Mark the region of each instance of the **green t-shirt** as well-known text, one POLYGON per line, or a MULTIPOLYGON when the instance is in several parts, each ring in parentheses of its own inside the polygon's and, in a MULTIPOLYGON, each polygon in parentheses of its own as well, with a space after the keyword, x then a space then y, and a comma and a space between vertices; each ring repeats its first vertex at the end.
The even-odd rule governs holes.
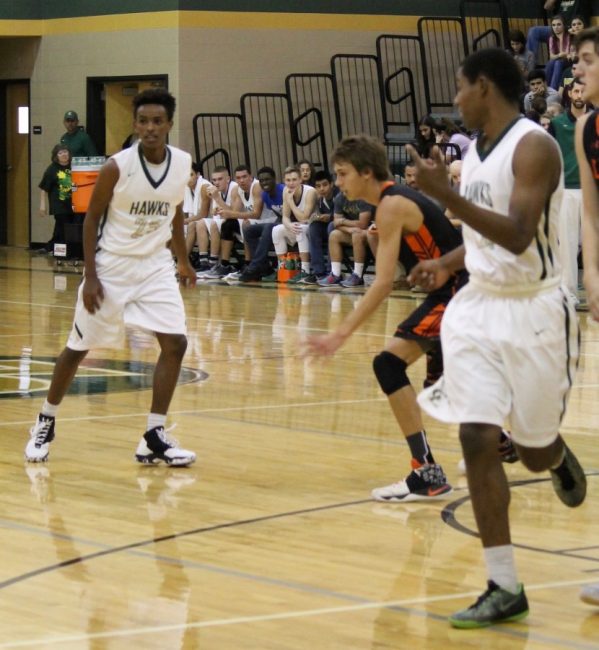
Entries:
POLYGON ((66 145, 68 147, 72 157, 88 157, 97 155, 97 151, 95 146, 89 135, 85 131, 79 130, 71 134, 68 132, 64 133, 60 140, 60 144, 66 145))
POLYGON ((564 164, 565 187, 568 189, 580 189, 580 179, 578 163, 576 158, 574 137, 575 133, 576 120, 570 111, 566 111, 551 121, 550 131, 557 141, 561 150, 564 164))

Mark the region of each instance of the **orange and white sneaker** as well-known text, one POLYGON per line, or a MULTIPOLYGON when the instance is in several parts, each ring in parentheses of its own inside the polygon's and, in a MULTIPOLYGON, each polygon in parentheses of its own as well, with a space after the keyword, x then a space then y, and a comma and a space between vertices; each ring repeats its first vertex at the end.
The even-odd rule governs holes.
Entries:
POLYGON ((404 480, 379 488, 372 490, 371 495, 374 500, 382 502, 396 502, 429 501, 443 499, 453 492, 453 488, 447 482, 446 477, 441 466, 437 464, 426 464, 422 465, 413 458, 411 462, 413 470, 404 480))

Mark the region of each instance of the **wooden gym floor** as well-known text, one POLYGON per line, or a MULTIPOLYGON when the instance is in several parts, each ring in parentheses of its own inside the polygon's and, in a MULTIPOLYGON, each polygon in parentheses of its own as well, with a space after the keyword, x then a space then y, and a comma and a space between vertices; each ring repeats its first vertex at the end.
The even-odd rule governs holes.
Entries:
MULTIPOLYGON (((67 340, 79 277, 76 269, 24 251, 0 248, 0 593, 0 648, 72 649, 332 650, 485 648, 491 650, 599 649, 599 611, 578 601, 579 586, 599 579, 599 444, 599 328, 582 313, 583 354, 563 432, 589 474, 589 494, 584 506, 569 512, 554 495, 547 475, 533 476, 516 463, 506 469, 512 485, 511 519, 520 578, 525 584, 532 611, 527 621, 476 631, 453 631, 445 620, 448 614, 471 603, 484 589, 485 573, 464 479, 456 472, 460 454, 456 429, 426 420, 430 440, 456 491, 444 502, 383 505, 369 500, 370 489, 404 478, 410 457, 371 371, 371 359, 397 324, 419 301, 408 292, 394 294, 360 333, 329 362, 308 363, 298 355, 301 336, 333 327, 354 305, 362 292, 205 284, 185 294, 190 343, 168 421, 178 425, 174 435, 199 454, 197 464, 187 469, 137 466, 132 455, 144 428, 150 396, 148 384, 157 350, 151 337, 131 331, 123 349, 92 352, 61 408, 48 464, 25 465, 22 451, 47 386, 54 359, 67 340)), ((423 362, 411 372, 415 387, 422 385, 423 362)))

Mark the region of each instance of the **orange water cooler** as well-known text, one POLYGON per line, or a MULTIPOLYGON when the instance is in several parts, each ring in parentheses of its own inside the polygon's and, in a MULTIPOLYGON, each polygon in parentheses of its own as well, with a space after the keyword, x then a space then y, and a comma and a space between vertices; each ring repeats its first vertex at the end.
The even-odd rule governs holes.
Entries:
POLYGON ((76 157, 72 159, 71 166, 72 190, 72 202, 73 212, 86 214, 94 187, 98 177, 101 168, 105 161, 105 156, 96 156, 94 157, 76 157))

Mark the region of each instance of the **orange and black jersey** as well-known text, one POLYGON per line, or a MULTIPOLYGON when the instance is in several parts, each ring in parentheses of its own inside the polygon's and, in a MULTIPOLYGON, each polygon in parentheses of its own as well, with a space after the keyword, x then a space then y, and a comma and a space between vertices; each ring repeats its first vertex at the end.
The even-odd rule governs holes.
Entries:
MULTIPOLYGON (((417 232, 409 232, 403 231, 399 259, 408 273, 421 260, 436 259, 458 247, 463 243, 461 234, 437 206, 428 198, 419 192, 406 186, 391 182, 382 189, 381 200, 388 196, 401 196, 415 203, 423 215, 423 222, 417 232)), ((455 285, 455 280, 451 279, 447 284, 447 288, 455 285)))

